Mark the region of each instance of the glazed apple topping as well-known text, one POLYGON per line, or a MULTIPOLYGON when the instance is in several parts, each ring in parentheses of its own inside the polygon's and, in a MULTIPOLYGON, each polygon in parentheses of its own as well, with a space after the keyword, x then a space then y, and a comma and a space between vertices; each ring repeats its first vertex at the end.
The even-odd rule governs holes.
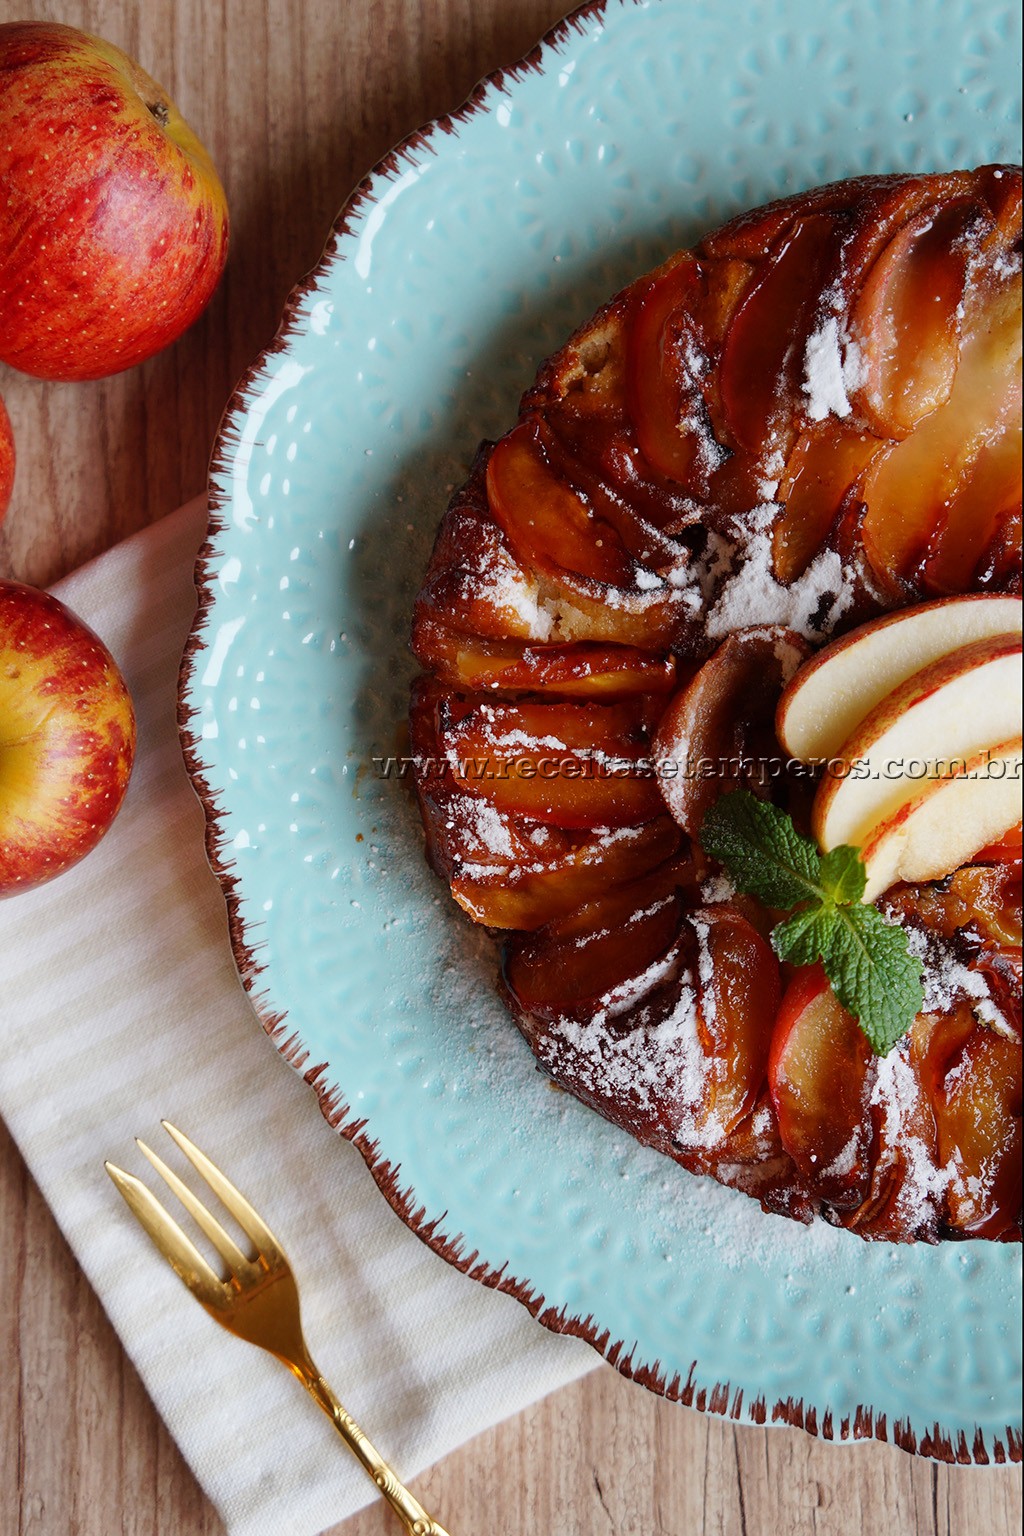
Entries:
POLYGON ((993 167, 936 176, 871 177, 822 189, 743 216, 623 290, 541 368, 509 433, 483 449, 443 520, 413 621, 413 648, 427 675, 416 683, 409 723, 429 857, 469 916, 501 937, 503 995, 541 1065, 577 1097, 665 1154, 805 1221, 818 1212, 870 1239, 1019 1238, 1020 1054, 1020 590, 1020 171, 993 167), (713 829, 741 799, 793 839, 789 884, 754 883, 713 829))

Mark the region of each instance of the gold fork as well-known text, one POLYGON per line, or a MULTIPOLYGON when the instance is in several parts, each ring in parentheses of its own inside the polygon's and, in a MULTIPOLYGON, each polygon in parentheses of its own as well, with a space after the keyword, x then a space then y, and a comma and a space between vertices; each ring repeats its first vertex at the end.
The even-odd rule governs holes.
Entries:
POLYGON ((356 1421, 345 1410, 313 1362, 303 1336, 297 1283, 281 1246, 256 1211, 208 1157, 166 1119, 161 1124, 248 1236, 256 1255, 248 1258, 193 1192, 141 1139, 136 1143, 215 1248, 229 1271, 225 1280, 218 1275, 141 1180, 106 1161, 108 1174, 153 1242, 210 1315, 227 1330, 273 1354, 292 1371, 327 1416, 412 1536, 448 1536, 442 1527, 432 1519, 384 1461, 356 1421))

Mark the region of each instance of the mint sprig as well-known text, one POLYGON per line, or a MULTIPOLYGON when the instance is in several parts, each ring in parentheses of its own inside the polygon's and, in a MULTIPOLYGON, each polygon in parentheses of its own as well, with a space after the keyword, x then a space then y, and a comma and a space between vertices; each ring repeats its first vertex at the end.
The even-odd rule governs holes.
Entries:
POLYGON ((886 922, 877 908, 862 901, 867 876, 858 849, 845 844, 821 855, 814 843, 800 834, 786 812, 742 789, 723 795, 707 812, 699 836, 704 850, 722 864, 737 887, 775 909, 795 909, 772 929, 771 940, 778 957, 800 966, 821 962, 841 1004, 856 1017, 875 1054, 885 1056, 906 1031, 923 1004, 922 963, 909 952, 905 931, 886 922))

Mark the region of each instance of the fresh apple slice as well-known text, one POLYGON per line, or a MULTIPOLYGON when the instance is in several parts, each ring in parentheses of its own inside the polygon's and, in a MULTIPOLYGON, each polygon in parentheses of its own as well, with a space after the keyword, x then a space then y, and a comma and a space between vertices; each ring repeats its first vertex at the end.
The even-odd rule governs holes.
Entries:
POLYGON ((821 966, 800 969, 784 994, 773 1034, 768 1065, 768 1080, 784 1146, 800 1170, 821 1196, 841 1209, 856 1208, 865 1196, 870 1176, 870 1123, 869 1108, 871 1049, 855 1019, 840 1006, 821 966))
POLYGON ((1022 631, 1022 606, 1020 598, 972 594, 908 608, 878 618, 832 642, 798 670, 782 694, 776 717, 776 732, 784 750, 800 761, 825 761, 838 754, 859 724, 890 692, 927 665, 975 641, 1022 631))
POLYGON ((1022 734, 1020 635, 1005 635, 975 642, 926 666, 889 693, 862 721, 833 760, 843 762, 843 774, 831 770, 819 785, 812 812, 812 828, 820 846, 827 850, 842 844, 867 845, 877 827, 950 762, 971 758, 990 745, 1008 741, 1022 734))
POLYGON ((969 861, 984 847, 1005 835, 1020 819, 1022 743, 1020 736, 1014 741, 981 752, 948 777, 932 779, 920 794, 903 803, 894 814, 878 823, 860 852, 866 868, 865 901, 872 901, 894 883, 939 880, 969 861))

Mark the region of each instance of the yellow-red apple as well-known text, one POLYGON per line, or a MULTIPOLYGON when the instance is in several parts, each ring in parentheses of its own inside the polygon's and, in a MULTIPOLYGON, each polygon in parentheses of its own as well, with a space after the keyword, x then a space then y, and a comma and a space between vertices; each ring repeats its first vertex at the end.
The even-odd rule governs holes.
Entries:
POLYGON ((927 782, 948 773, 948 765, 1021 735, 1021 635, 1011 634, 973 642, 926 666, 885 696, 860 724, 842 748, 843 773, 830 772, 819 785, 812 811, 812 828, 820 846, 827 850, 844 843, 865 847, 878 825, 919 794, 927 782))
POLYGON ((135 750, 135 715, 127 686, 106 645, 53 595, 14 581, 0 581, 0 898, 43 884, 66 870, 96 846, 118 813, 129 781, 135 750))
POLYGON ((928 664, 968 644, 989 637, 1022 631, 1022 606, 1020 598, 982 594, 969 594, 911 607, 877 618, 830 643, 798 670, 782 694, 776 715, 776 733, 785 751, 802 762, 825 761, 837 755, 862 721, 890 692, 928 664))
POLYGON ((1020 736, 1013 741, 989 748, 964 763, 962 771, 929 781, 926 787, 873 829, 870 839, 860 850, 866 869, 865 901, 872 901, 896 882, 918 882, 941 879, 975 857, 980 851, 1000 841, 1020 821, 1022 744, 1020 736))
POLYGON ((224 267, 229 222, 224 194, 209 155, 167 95, 134 61, 111 44, 67 26, 43 22, 16 22, 0 25, 0 334, 0 360, 38 377, 68 380, 97 379, 135 365, 173 342, 204 310, 224 267))
POLYGON ((2 398, 0 398, 0 521, 2 521, 9 504, 13 484, 15 461, 14 443, 10 422, 2 398))

